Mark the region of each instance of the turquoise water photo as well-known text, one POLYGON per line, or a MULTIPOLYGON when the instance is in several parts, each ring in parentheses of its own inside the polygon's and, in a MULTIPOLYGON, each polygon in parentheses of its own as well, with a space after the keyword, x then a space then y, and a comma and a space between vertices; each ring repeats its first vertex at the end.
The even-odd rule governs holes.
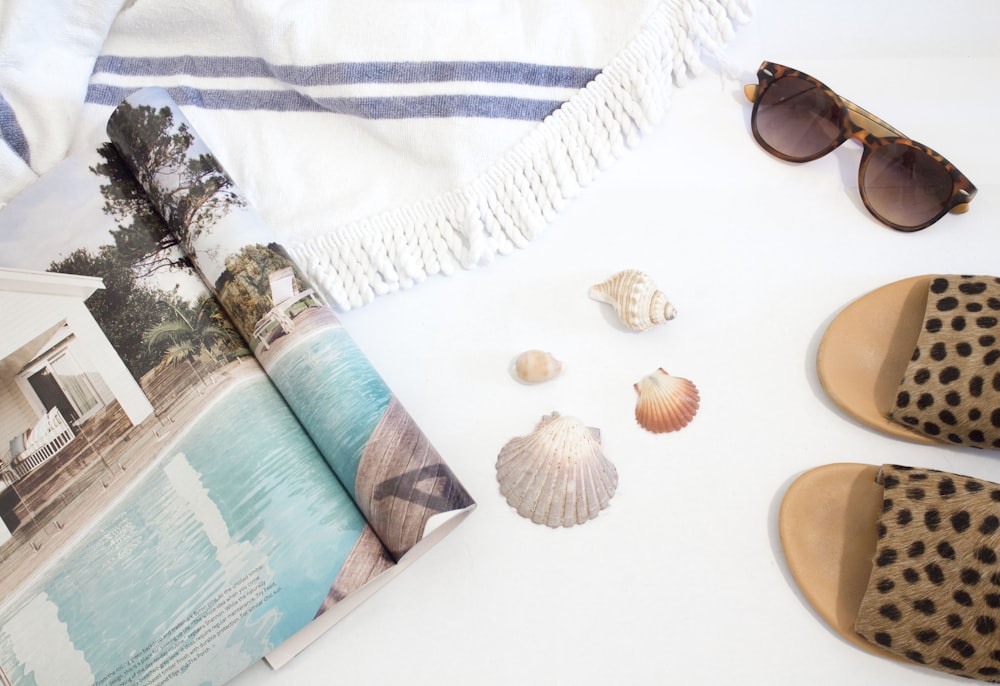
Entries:
POLYGON ((350 493, 354 496, 356 476, 364 448, 392 398, 390 390, 341 325, 327 326, 303 339, 268 366, 268 374, 278 388, 350 493))
MULTIPOLYGON (((35 581, 0 609, 0 663, 15 686, 217 683, 248 666, 311 620, 365 524, 350 497, 266 377, 256 377, 230 390, 186 429, 149 473, 35 581)), ((313 377, 315 396, 329 381, 313 377)))

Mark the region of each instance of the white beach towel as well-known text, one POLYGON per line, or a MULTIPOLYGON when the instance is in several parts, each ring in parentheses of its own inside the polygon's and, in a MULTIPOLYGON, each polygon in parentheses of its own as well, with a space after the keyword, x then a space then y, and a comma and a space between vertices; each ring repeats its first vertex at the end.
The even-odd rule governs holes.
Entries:
POLYGON ((0 205, 74 149, 93 148, 106 139, 103 128, 113 107, 139 86, 165 86, 230 173, 313 280, 341 310, 361 306, 380 294, 409 286, 431 275, 477 266, 528 242, 582 186, 658 120, 667 107, 672 87, 698 71, 705 53, 718 57, 737 24, 748 20, 748 0, 478 0, 369 0, 363 3, 314 0, 2 0, 0 10, 0 205))

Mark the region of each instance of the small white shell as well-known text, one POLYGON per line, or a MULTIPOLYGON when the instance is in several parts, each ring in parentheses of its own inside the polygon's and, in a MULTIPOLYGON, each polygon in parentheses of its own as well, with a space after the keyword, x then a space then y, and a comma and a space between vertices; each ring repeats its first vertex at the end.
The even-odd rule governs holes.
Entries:
POLYGON ((585 522, 597 516, 609 503, 619 482, 616 468, 602 453, 599 429, 585 426, 580 420, 554 412, 543 417, 532 433, 512 439, 501 449, 496 463, 497 477, 501 492, 518 513, 536 523, 554 527, 568 527, 585 522))
POLYGON ((532 349, 521 353, 515 360, 513 367, 514 376, 521 381, 528 384, 534 384, 544 382, 555 378, 562 372, 562 363, 551 354, 542 350, 532 349))
POLYGON ((633 269, 629 269, 617 273, 605 281, 590 287, 589 296, 598 301, 611 304, 622 322, 632 330, 643 331, 656 324, 661 324, 674 318, 677 312, 664 293, 658 289, 652 279, 646 273, 633 269))
POLYGON ((670 375, 661 368, 633 384, 638 396, 635 409, 635 417, 640 426, 654 433, 663 433, 681 429, 693 419, 699 408, 700 398, 697 388, 690 380, 670 375))

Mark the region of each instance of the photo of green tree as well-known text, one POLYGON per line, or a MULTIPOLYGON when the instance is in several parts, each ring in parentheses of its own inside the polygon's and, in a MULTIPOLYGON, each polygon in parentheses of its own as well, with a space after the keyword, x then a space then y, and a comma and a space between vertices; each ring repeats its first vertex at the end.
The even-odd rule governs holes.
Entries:
MULTIPOLYGON (((210 171, 219 167, 203 154, 186 161, 184 156, 191 143, 191 136, 182 129, 157 141, 155 156, 176 179, 186 194, 174 219, 188 223, 190 216, 198 216, 191 230, 177 235, 158 213, 116 148, 108 142, 96 149, 101 161, 88 169, 101 180, 100 191, 104 201, 102 209, 117 225, 109 231, 110 242, 95 249, 78 248, 49 264, 48 271, 99 277, 106 286, 93 294, 86 304, 136 380, 156 367, 199 360, 218 368, 234 358, 251 353, 238 333, 212 298, 187 299, 175 289, 163 289, 155 278, 157 274, 174 271, 194 272, 190 258, 181 245, 182 236, 208 231, 214 218, 245 202, 229 190, 231 183, 225 175, 210 171), (197 200, 191 195, 193 191, 203 195, 197 200)), ((146 127, 172 127, 168 109, 166 116, 138 108, 146 127)))
MULTIPOLYGON (((162 208, 164 228, 150 234, 154 243, 143 250, 145 238, 139 234, 133 243, 127 239, 123 242, 136 252, 130 257, 140 264, 156 265, 157 251, 173 241, 179 242, 191 259, 196 256, 195 245, 200 237, 233 209, 246 206, 245 200, 212 154, 193 150, 196 139, 185 122, 175 123, 172 111, 167 107, 154 108, 148 105, 133 106, 127 102, 116 109, 109 125, 123 132, 117 145, 123 157, 135 161, 138 166, 130 169, 141 185, 137 194, 145 187, 153 207, 162 208), (117 125, 123 120, 127 120, 128 126, 117 125)), ((128 209, 135 197, 131 189, 119 194, 115 181, 121 182, 117 170, 107 169, 110 188, 102 191, 110 210, 128 209)), ((98 165, 93 171, 105 174, 104 165, 98 165)))

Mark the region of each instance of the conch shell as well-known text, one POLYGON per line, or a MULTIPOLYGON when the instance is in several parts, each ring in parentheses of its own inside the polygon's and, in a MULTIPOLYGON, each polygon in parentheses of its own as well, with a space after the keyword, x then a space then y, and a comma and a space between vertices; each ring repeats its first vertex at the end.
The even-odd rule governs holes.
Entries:
POLYGON ((542 350, 532 349, 522 353, 514 360, 513 371, 514 375, 521 381, 528 384, 534 384, 544 382, 555 378, 562 372, 562 363, 551 354, 542 350))
POLYGON ((676 317, 676 310, 663 292, 658 289, 649 275, 638 270, 628 269, 615 274, 605 281, 590 287, 589 296, 598 301, 611 304, 621 320, 628 328, 639 331, 643 331, 656 324, 661 324, 676 317))
POLYGON ((635 417, 640 426, 654 433, 663 433, 679 430, 685 426, 693 419, 699 408, 700 398, 697 388, 689 379, 671 376, 661 368, 637 382, 634 387, 638 395, 635 410, 635 417))
POLYGON ((593 519, 609 504, 618 484, 617 470, 602 452, 599 429, 586 426, 578 419, 554 412, 542 417, 532 433, 512 439, 501 449, 496 463, 497 477, 501 492, 518 513, 536 523, 554 527, 570 527, 593 519))

